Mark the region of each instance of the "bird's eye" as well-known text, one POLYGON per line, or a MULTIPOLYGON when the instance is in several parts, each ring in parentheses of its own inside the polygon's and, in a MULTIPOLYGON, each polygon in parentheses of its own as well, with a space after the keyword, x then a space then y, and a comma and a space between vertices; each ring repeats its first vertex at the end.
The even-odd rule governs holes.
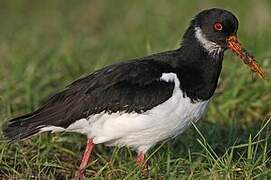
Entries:
POLYGON ((221 23, 217 22, 216 24, 215 22, 213 26, 215 30, 220 31, 224 28, 223 27, 221 23))

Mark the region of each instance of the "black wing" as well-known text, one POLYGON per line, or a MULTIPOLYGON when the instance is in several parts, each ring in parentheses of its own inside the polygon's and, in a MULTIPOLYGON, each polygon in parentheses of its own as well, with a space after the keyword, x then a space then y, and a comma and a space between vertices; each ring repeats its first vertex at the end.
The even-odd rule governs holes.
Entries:
POLYGON ((63 91, 56 94, 49 98, 47 102, 42 107, 35 111, 20 117, 11 120, 8 126, 4 131, 4 133, 9 139, 16 140, 25 138, 38 132, 40 128, 48 125, 64 127, 65 128, 79 119, 88 117, 90 115, 99 113, 104 111, 110 113, 120 111, 141 113, 150 109, 165 101, 171 97, 174 87, 174 83, 162 81, 160 80, 162 73, 173 72, 172 66, 162 62, 153 60, 133 60, 135 61, 126 62, 108 66, 76 81, 71 84, 63 91))

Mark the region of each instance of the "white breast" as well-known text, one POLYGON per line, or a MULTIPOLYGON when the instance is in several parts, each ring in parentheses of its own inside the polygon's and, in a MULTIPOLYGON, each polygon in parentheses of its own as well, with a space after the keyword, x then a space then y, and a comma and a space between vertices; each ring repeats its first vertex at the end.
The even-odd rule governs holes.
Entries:
MULTIPOLYGON (((109 114, 104 112, 99 114, 93 115, 86 119, 82 119, 72 124, 66 129, 62 130, 76 132, 85 134, 89 137, 93 138, 94 143, 105 143, 111 146, 117 145, 118 146, 128 146, 138 151, 146 152, 153 145, 160 141, 177 135, 183 132, 186 128, 190 126, 192 121, 195 122, 203 115, 209 101, 205 101, 193 103, 191 102, 190 98, 184 96, 183 92, 179 88, 180 83, 175 73, 164 73, 160 80, 169 82, 174 82, 175 86, 173 92, 172 97, 163 103, 143 113, 121 113, 121 112, 109 114)), ((58 127, 52 127, 42 127, 43 131, 53 130, 53 128, 57 131, 61 130, 58 127)))

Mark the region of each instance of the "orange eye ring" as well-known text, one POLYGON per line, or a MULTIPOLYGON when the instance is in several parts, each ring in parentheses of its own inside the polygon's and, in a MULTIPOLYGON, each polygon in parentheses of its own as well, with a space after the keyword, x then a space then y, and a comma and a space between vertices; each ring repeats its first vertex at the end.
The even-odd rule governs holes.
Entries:
POLYGON ((220 31, 224 28, 223 27, 221 23, 217 22, 218 23, 214 23, 214 25, 213 25, 215 30, 220 31))

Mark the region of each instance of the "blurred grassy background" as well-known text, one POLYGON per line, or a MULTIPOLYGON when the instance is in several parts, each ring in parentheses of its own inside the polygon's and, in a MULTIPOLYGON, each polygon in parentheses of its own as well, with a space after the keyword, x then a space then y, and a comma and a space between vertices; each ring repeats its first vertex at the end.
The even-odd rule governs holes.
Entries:
MULTIPOLYGON (((65 85, 82 75, 112 63, 178 47, 183 33, 192 17, 202 9, 213 7, 220 7, 231 11, 236 14, 240 22, 239 37, 241 41, 255 56, 266 72, 269 79, 262 81, 252 74, 246 66, 236 57, 227 51, 224 62, 224 67, 218 88, 205 118, 197 124, 197 128, 192 128, 175 140, 156 147, 150 153, 150 174, 152 179, 271 179, 270 124, 268 120, 271 113, 271 83, 270 79, 271 69, 271 2, 267 0, 246 0, 232 1, 204 0, 200 1, 178 0, 166 1, 158 0, 138 1, 116 0, 112 1, 62 0, 57 1, 51 0, 46 1, 36 0, 15 1, 1 0, 0 5, 0 127, 11 118, 35 109, 42 100, 55 91, 63 89, 65 85)), ((68 134, 60 134, 50 135, 44 134, 23 142, 10 145, 1 139, 0 150, 0 177, 7 178, 68 179, 72 177, 77 163, 83 150, 86 139, 80 135, 68 134)), ((133 153, 125 148, 119 149, 111 149, 99 145, 94 154, 93 161, 87 172, 89 178, 95 174, 98 179, 136 179, 140 176, 133 161, 133 153)))

